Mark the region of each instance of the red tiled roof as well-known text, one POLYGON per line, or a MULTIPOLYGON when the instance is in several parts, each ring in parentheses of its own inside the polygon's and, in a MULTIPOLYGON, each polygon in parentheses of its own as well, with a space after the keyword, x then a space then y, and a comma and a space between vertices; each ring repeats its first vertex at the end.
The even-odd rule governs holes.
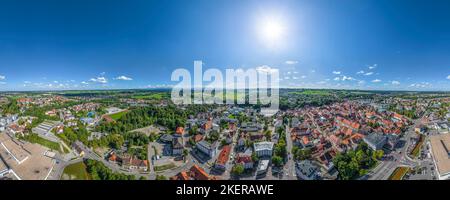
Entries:
POLYGON ((176 134, 180 134, 180 135, 184 134, 184 128, 182 127, 177 127, 176 132, 176 134))
POLYGON ((229 155, 231 150, 231 146, 227 145, 225 145, 220 153, 218 158, 217 159, 216 163, 221 165, 225 165, 229 158, 229 155))
POLYGON ((195 165, 191 167, 190 172, 190 176, 194 178, 196 180, 209 180, 210 178, 208 174, 201 168, 197 165, 195 165))

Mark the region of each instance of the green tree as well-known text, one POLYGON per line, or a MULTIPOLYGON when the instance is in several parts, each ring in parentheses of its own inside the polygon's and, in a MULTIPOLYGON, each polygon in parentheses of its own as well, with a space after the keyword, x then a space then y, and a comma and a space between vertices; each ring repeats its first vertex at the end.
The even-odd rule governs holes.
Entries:
POLYGON ((231 169, 232 174, 239 176, 240 175, 244 172, 244 166, 241 164, 237 164, 233 166, 232 171, 231 169))

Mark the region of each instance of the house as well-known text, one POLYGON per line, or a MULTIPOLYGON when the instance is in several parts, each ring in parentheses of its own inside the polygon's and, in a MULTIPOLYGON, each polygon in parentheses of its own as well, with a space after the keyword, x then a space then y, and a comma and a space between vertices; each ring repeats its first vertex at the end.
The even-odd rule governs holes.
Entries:
POLYGON ((244 167, 244 169, 252 169, 254 167, 254 163, 252 159, 251 154, 239 153, 236 157, 236 164, 242 164, 244 167))
POLYGON ((159 139, 161 142, 166 143, 171 143, 173 140, 173 136, 169 134, 163 134, 159 139))
POLYGON ((272 156, 273 149, 274 143, 272 142, 257 142, 259 143, 254 143, 254 150, 255 152, 258 157, 265 157, 272 156))
POLYGON ((226 165, 228 161, 230 153, 231 153, 231 146, 229 145, 224 145, 218 157, 214 166, 215 168, 220 170, 224 170, 226 169, 226 165))
POLYGON ((182 139, 178 137, 177 138, 173 138, 172 143, 172 155, 175 156, 181 156, 183 153, 184 148, 182 143, 182 139))
POLYGON ((319 173, 319 168, 313 164, 310 160, 303 160, 299 162, 296 162, 295 169, 297 177, 302 180, 316 180, 319 178, 318 171, 319 173))
POLYGON ((387 138, 385 135, 378 133, 372 133, 363 138, 363 141, 367 143, 369 147, 373 150, 381 150, 383 147, 387 142, 387 138))
POLYGON ((132 170, 147 171, 148 169, 148 161, 146 160, 141 160, 135 157, 134 157, 127 155, 122 158, 122 167, 125 169, 132 170))
POLYGON ((177 127, 175 132, 175 136, 179 137, 183 136, 185 131, 183 127, 177 127))
POLYGON ((217 154, 217 142, 215 142, 211 144, 204 140, 202 140, 196 144, 196 148, 201 152, 207 155, 212 158, 216 156, 217 154))
POLYGON ((191 177, 195 180, 211 180, 211 177, 201 168, 197 165, 195 163, 195 165, 191 167, 190 172, 190 177, 191 177))

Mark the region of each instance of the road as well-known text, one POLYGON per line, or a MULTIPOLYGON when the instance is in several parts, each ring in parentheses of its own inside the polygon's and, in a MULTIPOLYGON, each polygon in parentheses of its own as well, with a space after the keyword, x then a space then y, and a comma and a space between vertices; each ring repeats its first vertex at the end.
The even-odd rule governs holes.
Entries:
POLYGON ((288 160, 285 166, 284 167, 284 179, 291 180, 296 180, 295 167, 295 162, 293 161, 293 157, 292 153, 293 143, 291 137, 291 133, 288 125, 285 126, 286 138, 286 147, 288 154, 288 160))
MULTIPOLYGON (((408 167, 414 167, 420 165, 420 162, 412 159, 408 156, 408 146, 410 145, 411 139, 416 134, 413 128, 420 123, 421 119, 417 119, 413 121, 413 125, 410 125, 403 138, 405 142, 404 146, 400 149, 396 150, 390 154, 395 158, 392 160, 385 160, 383 161, 369 173, 365 176, 370 180, 387 180, 397 167, 403 166, 408 167)), ((422 115, 426 117, 426 114, 422 115)))

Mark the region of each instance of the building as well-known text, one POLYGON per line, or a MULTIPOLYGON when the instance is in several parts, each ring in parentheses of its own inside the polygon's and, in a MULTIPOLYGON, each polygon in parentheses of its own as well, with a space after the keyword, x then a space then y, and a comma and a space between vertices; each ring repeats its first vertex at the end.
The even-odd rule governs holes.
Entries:
POLYGON ((54 167, 55 161, 52 157, 47 148, 40 145, 27 142, 20 141, 13 138, 7 134, 0 134, 0 177, 11 178, 15 180, 46 180, 49 176, 54 167))
POLYGON ((310 160, 303 160, 299 162, 296 162, 295 169, 297 177, 302 180, 316 180, 320 177, 318 176, 319 168, 313 164, 310 160))
POLYGON ((260 160, 258 165, 257 168, 257 175, 261 175, 266 173, 270 162, 269 160, 260 160))
POLYGON ((212 158, 216 156, 217 154, 217 142, 215 142, 211 144, 204 140, 202 140, 196 144, 196 148, 201 152, 207 155, 212 158))
POLYGON ((254 150, 255 152, 258 157, 263 157, 272 156, 274 143, 272 142, 257 142, 259 143, 254 143, 254 150))
POLYGON ((442 134, 440 135, 434 135, 430 137, 430 141, 432 157, 436 168, 439 179, 440 180, 446 180, 450 179, 450 134, 442 134))
POLYGON ((242 164, 244 167, 244 169, 252 169, 254 167, 254 163, 252 159, 251 154, 241 153, 239 153, 236 157, 236 164, 242 164))
POLYGON ((184 148, 183 146, 182 139, 178 137, 172 139, 172 155, 175 156, 181 156, 183 153, 184 148))
POLYGON ((231 152, 231 147, 230 145, 227 145, 223 146, 222 150, 219 155, 217 159, 214 167, 217 169, 221 170, 225 170, 226 169, 226 165, 229 159, 229 156, 231 152))
POLYGON ((146 160, 141 160, 135 157, 129 156, 124 156, 126 157, 122 158, 122 166, 124 169, 131 170, 147 171, 148 169, 148 161, 146 160))
POLYGON ((383 147, 387 142, 387 137, 382 134, 372 133, 363 138, 363 141, 367 143, 370 149, 371 148, 373 150, 381 150, 383 147))

